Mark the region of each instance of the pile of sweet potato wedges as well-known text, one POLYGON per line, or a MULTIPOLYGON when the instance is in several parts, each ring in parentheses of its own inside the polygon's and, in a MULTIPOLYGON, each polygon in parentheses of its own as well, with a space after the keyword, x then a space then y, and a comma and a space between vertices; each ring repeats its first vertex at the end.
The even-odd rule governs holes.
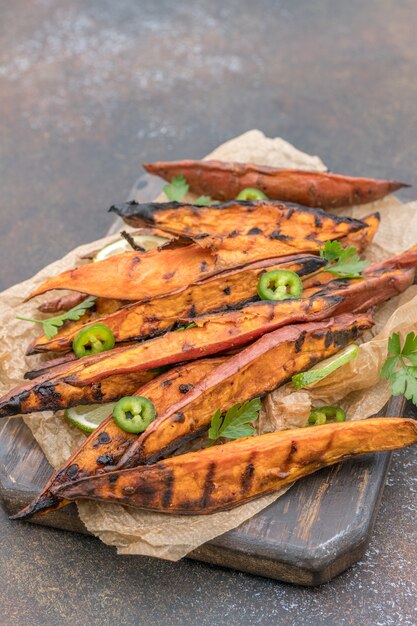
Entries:
POLYGON ((198 514, 227 509, 277 489, 321 468, 358 454, 402 447, 417 442, 417 426, 411 419, 389 418, 339 423, 242 438, 190 452, 176 453, 187 443, 205 433, 217 408, 223 413, 235 405, 265 395, 358 339, 373 324, 372 307, 403 291, 414 282, 417 247, 377 265, 369 265, 359 278, 338 279, 328 272, 317 273, 326 263, 319 253, 325 242, 336 240, 362 254, 373 239, 381 219, 376 212, 361 220, 337 216, 321 209, 371 202, 401 187, 400 183, 270 168, 247 164, 186 161, 145 165, 146 170, 170 180, 179 173, 185 176, 192 191, 230 202, 201 206, 176 202, 143 204, 132 202, 112 207, 128 224, 162 232, 169 242, 162 247, 146 252, 134 250, 83 265, 46 280, 31 294, 31 298, 58 288, 76 292, 43 305, 43 310, 65 309, 88 295, 98 298, 80 320, 67 322, 52 339, 41 335, 28 346, 28 354, 48 352, 56 354, 38 370, 25 373, 27 380, 0 399, 0 417, 114 401, 124 396, 140 395, 150 399, 156 410, 156 418, 140 436, 120 429, 110 414, 62 467, 56 472, 37 499, 15 517, 22 518, 56 509, 74 499, 90 498, 169 513, 198 514), (279 301, 260 300, 257 291, 259 279, 267 270, 288 269, 303 277, 302 297, 279 301), (83 329, 96 322, 107 325, 117 342, 111 350, 77 359, 71 350, 74 338, 83 329), (243 187, 257 187, 270 198, 258 201, 232 201, 243 187))

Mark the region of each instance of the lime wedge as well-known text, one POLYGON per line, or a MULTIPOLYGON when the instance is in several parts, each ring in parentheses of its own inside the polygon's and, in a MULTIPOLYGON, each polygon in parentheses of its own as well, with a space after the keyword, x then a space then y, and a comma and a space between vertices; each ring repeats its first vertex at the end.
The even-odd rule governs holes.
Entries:
MULTIPOLYGON (((115 255, 128 251, 132 251, 131 247, 125 239, 121 238, 107 245, 96 254, 93 261, 101 261, 115 255)), ((134 242, 143 248, 147 251, 162 245, 168 241, 168 239, 160 236, 140 234, 133 236, 134 242)))
POLYGON ((105 419, 111 414, 116 403, 109 403, 105 404, 97 404, 76 406, 65 410, 65 417, 75 426, 85 432, 93 432, 101 423, 105 419))
POLYGON ((358 353, 359 347, 355 344, 351 344, 335 355, 317 364, 312 368, 305 372, 297 374, 292 377, 292 381, 297 390, 298 389, 312 386, 335 371, 336 370, 356 357, 358 353))

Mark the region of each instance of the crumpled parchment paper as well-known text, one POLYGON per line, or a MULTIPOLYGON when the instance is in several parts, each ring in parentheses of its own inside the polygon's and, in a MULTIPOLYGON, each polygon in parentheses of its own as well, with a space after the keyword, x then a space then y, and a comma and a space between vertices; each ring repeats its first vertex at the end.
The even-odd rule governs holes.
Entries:
MULTIPOLYGON (((308 391, 295 391, 289 383, 265 398, 258 425, 258 432, 266 432, 304 425, 312 406, 337 402, 347 409, 351 420, 369 417, 383 407, 390 394, 387 382, 379 380, 379 371, 386 354, 388 336, 395 330, 404 335, 411 330, 417 331, 417 287, 413 287, 379 308, 375 327, 362 344, 357 358, 308 391)), ((117 505, 83 501, 78 503, 79 514, 87 528, 104 542, 117 547, 118 553, 149 555, 176 561, 207 541, 241 524, 282 495, 283 490, 229 511, 203 516, 167 515, 133 509, 117 505)), ((116 237, 112 236, 77 248, 61 259, 45 268, 31 279, 0 293, 0 394, 4 393, 21 381, 25 371, 34 367, 45 356, 25 357, 26 346, 35 335, 37 328, 15 319, 17 315, 38 316, 37 307, 41 301, 50 298, 50 293, 27 303, 21 302, 35 287, 49 277, 83 262, 81 258, 87 253, 100 248, 116 237)), ((267 165, 321 171, 327 170, 319 157, 307 155, 280 138, 270 139, 257 130, 252 130, 220 146, 205 158, 255 162, 267 165)), ((381 212, 381 225, 375 240, 365 256, 373 262, 399 252, 416 243, 417 223, 417 203, 402 204, 393 196, 382 201, 340 211, 340 213, 360 218, 377 210, 381 212)), ((65 421, 62 412, 44 412, 25 416, 24 419, 53 467, 58 468, 83 441, 84 434, 65 421)))

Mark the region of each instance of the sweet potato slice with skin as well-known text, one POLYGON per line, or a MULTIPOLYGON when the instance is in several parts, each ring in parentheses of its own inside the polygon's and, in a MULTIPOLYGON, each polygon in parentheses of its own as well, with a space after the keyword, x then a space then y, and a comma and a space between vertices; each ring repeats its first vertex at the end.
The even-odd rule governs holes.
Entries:
POLYGON ((293 374, 307 370, 318 362, 337 352, 353 341, 365 330, 371 327, 373 323, 370 314, 345 314, 326 321, 288 326, 268 334, 226 361, 199 383, 195 387, 183 400, 170 407, 166 414, 161 414, 131 446, 119 462, 118 467, 130 467, 144 463, 151 463, 160 458, 169 454, 185 442, 199 435, 207 429, 215 410, 219 408, 223 412, 238 402, 244 402, 252 398, 264 395, 290 380, 293 374))
POLYGON ((91 295, 117 299, 142 300, 179 291, 198 281, 226 270, 243 266, 252 262, 283 256, 293 255, 299 252, 318 252, 319 245, 315 241, 294 239, 282 241, 275 238, 254 235, 231 237, 207 237, 194 244, 174 249, 155 249, 145 253, 133 252, 126 252, 95 263, 91 263, 62 273, 47 280, 31 293, 30 298, 53 289, 67 289, 85 292, 91 295))
POLYGON ((257 201, 231 202, 213 206, 199 206, 175 202, 140 204, 133 202, 111 207, 110 211, 115 212, 129 224, 137 222, 154 223, 171 232, 197 236, 203 233, 219 235, 227 235, 233 232, 241 234, 262 234, 266 236, 274 234, 282 236, 302 239, 307 237, 323 243, 328 240, 339 239, 351 233, 365 229, 364 222, 352 218, 333 215, 317 209, 288 206, 275 201, 257 201))
POLYGON ((164 366, 181 361, 191 360, 232 349, 248 344, 266 333, 283 326, 297 322, 305 322, 329 317, 340 302, 339 298, 330 297, 302 300, 287 300, 279 302, 261 301, 249 304, 239 310, 206 315, 195 319, 197 326, 185 328, 184 330, 170 332, 115 354, 110 353, 98 355, 97 362, 85 366, 81 364, 77 372, 73 372, 64 380, 71 384, 81 386, 94 384, 110 373, 118 374, 164 366))
POLYGON ((388 417, 321 425, 316 427, 294 429, 241 439, 161 461, 155 465, 111 472, 64 485, 57 492, 59 496, 71 499, 90 499, 122 504, 127 506, 166 513, 187 514, 207 514, 230 509, 263 495, 271 493, 311 473, 344 460, 365 454, 402 448, 417 443, 417 424, 413 419, 388 417))
POLYGON ((120 347, 107 352, 82 358, 59 366, 46 374, 14 389, 0 399, 0 417, 4 417, 36 410, 54 410, 79 404, 110 401, 127 394, 123 392, 115 396, 113 380, 124 381, 124 376, 165 366, 204 357, 244 345, 271 330, 292 322, 327 318, 341 299, 330 297, 307 300, 288 300, 276 303, 266 302, 253 303, 240 310, 197 318, 201 325, 178 331, 174 331, 134 346, 120 347), (106 400, 100 400, 101 386, 106 383, 112 392, 107 391, 106 400), (84 392, 86 397, 82 400, 84 392))
MULTIPOLYGON (((275 269, 289 269, 303 276, 315 271, 325 264, 324 259, 311 255, 299 255, 291 257, 283 257, 256 262, 191 285, 184 290, 170 295, 132 304, 120 309, 114 313, 94 320, 105 324, 111 329, 117 343, 152 337, 172 328, 183 317, 193 317, 212 311, 227 310, 250 300, 257 299, 257 284, 262 273, 275 269)), ((31 344, 30 354, 49 350, 56 351, 69 350, 73 340, 80 329, 79 322, 66 326, 50 341, 44 335, 31 344)), ((91 323, 89 318, 84 325, 87 326, 91 323)))
POLYGON ((385 268, 404 268, 417 267, 417 243, 416 245, 401 253, 393 256, 381 262, 377 262, 370 265, 365 269, 365 273, 371 273, 379 270, 385 268))
POLYGON ((339 280, 335 279, 324 285, 307 289, 303 293, 303 297, 322 296, 330 295, 335 296, 340 296, 342 300, 335 310, 335 314, 350 312, 352 313, 366 311, 379 303, 387 300, 403 292, 414 282, 415 272, 414 268, 407 269, 381 270, 371 275, 366 274, 363 278, 339 280))
POLYGON ((287 201, 311 207, 323 208, 340 207, 363 204, 377 200, 401 188, 409 185, 395 181, 360 178, 328 173, 276 168, 248 163, 226 162, 210 160, 184 160, 180 161, 147 163, 143 164, 144 169, 149 173, 169 181, 182 174, 190 186, 190 190, 197 194, 206 195, 219 200, 233 200, 245 188, 256 188, 264 192, 269 199, 287 201))
MULTIPOLYGON (((125 431, 119 428, 110 414, 85 441, 82 445, 51 478, 41 493, 36 497, 34 501, 12 518, 17 519, 23 519, 39 513, 45 514, 64 506, 69 502, 54 495, 54 491, 62 484, 90 476, 100 472, 107 465, 116 463, 121 457, 131 443, 137 439, 137 435, 125 431)), ((177 402, 193 389, 194 385, 225 361, 225 356, 188 363, 172 369, 135 391, 134 395, 143 395, 152 401, 156 409, 157 414, 165 412, 171 404, 177 402)))
POLYGON ((354 246, 358 254, 362 254, 370 244, 371 244, 380 224, 380 216, 379 212, 377 212, 365 217, 361 220, 366 224, 365 228, 349 234, 340 239, 340 243, 345 247, 354 246))

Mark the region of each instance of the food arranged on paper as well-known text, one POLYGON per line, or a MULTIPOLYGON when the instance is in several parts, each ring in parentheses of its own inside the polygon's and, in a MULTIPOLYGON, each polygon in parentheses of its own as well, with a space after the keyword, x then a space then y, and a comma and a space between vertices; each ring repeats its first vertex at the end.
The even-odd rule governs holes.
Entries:
MULTIPOLYGON (((405 185, 399 182, 207 160, 147 163, 144 169, 169 181, 164 190, 170 202, 139 204, 131 201, 111 208, 131 229, 78 266, 46 279, 31 292, 30 299, 57 289, 73 292, 43 301, 37 318, 20 317, 21 323, 34 323, 41 331, 27 347, 27 353, 52 355, 25 375, 26 380, 0 398, 0 417, 65 409, 64 418, 89 436, 61 468, 57 470, 36 500, 14 517, 23 518, 55 510, 77 499, 99 500, 162 513, 207 514, 230 509, 266 494, 272 493, 321 468, 361 454, 396 449, 417 443, 417 423, 410 419, 392 417, 350 421, 349 411, 336 404, 313 405, 302 426, 259 435, 257 425, 264 398, 285 384, 307 391, 357 358, 362 336, 372 328, 377 307, 414 284, 417 246, 375 264, 366 261, 367 251, 381 223, 377 212, 358 220, 323 210, 373 202, 405 185), (192 203, 183 201, 188 190, 200 196, 192 203)), ((411 331, 403 338, 396 332, 386 342, 386 359, 380 375, 391 382, 393 395, 403 394, 417 404, 417 336, 411 331)))

